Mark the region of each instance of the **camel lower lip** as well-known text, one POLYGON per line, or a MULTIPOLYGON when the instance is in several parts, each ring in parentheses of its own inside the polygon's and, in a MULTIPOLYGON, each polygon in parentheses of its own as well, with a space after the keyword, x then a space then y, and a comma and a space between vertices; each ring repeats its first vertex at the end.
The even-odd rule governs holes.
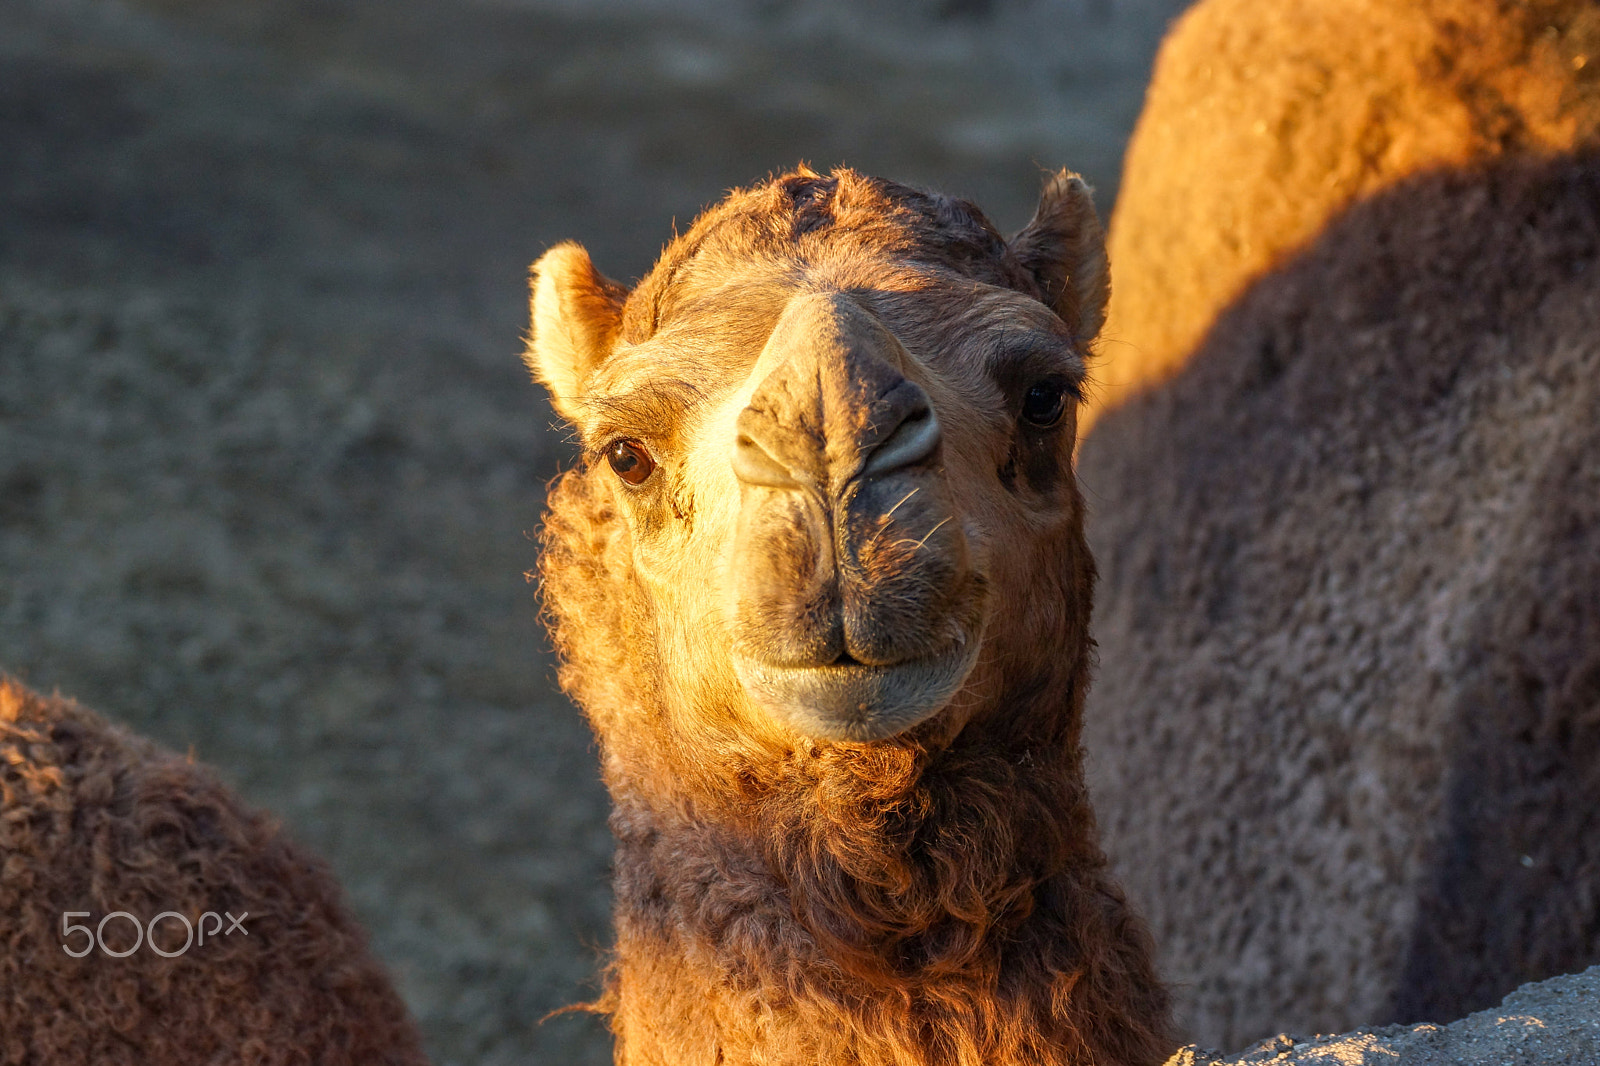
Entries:
POLYGON ((758 705, 808 735, 828 740, 869 741, 886 739, 927 719, 946 706, 965 680, 977 659, 978 642, 969 638, 940 655, 883 666, 859 664, 833 664, 817 666, 779 666, 736 654, 733 667, 746 691, 758 705))

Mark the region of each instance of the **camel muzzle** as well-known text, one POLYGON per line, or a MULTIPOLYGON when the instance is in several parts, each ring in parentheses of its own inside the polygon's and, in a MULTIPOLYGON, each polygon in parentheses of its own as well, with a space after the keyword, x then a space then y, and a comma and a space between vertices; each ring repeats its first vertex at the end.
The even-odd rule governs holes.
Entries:
POLYGON ((941 464, 943 432, 927 391, 912 378, 916 361, 879 319, 844 293, 798 295, 784 310, 751 374, 758 383, 737 419, 731 464, 742 490, 732 563, 735 666, 754 700, 810 734, 837 739, 880 739, 926 718, 947 704, 971 668, 981 624, 981 602, 941 464))

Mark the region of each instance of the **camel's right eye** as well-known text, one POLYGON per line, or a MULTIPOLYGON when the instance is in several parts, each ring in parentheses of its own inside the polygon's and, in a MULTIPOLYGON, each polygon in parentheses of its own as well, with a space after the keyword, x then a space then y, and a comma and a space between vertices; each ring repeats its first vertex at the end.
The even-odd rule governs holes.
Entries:
POLYGON ((607 449, 606 458, 612 470, 625 482, 631 485, 639 485, 649 478, 656 466, 655 461, 643 444, 634 439, 623 439, 615 442, 607 449))

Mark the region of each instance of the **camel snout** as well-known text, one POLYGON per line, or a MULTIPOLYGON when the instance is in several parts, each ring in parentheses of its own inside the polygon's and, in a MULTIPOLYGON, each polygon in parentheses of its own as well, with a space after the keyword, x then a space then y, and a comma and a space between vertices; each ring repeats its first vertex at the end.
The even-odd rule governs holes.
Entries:
POLYGON ((731 466, 743 490, 733 549, 731 615, 740 677, 754 699, 812 735, 860 740, 886 737, 933 713, 947 702, 972 666, 982 604, 942 463, 943 430, 928 392, 913 378, 916 362, 880 319, 845 293, 803 293, 787 305, 751 373, 756 385, 735 421, 731 466))
POLYGON ((906 375, 912 360, 897 338, 875 316, 843 293, 810 293, 793 299, 775 326, 753 373, 759 382, 737 419, 732 462, 735 475, 745 484, 771 488, 810 488, 829 498, 837 499, 852 480, 889 475, 934 460, 943 435, 926 390, 906 375))
POLYGON ((807 439, 802 436, 796 449, 792 434, 770 433, 771 421, 756 413, 748 419, 741 418, 733 456, 733 471, 744 484, 773 488, 796 489, 819 482, 839 487, 853 478, 882 477, 929 461, 942 443, 942 429, 922 389, 906 380, 893 396, 876 404, 880 422, 870 427, 870 441, 848 441, 842 447, 829 448, 826 440, 812 442, 821 445, 821 455, 806 450, 807 439), (829 476, 827 454, 846 456, 845 470, 829 476), (883 432, 886 424, 891 427, 886 437, 883 432))

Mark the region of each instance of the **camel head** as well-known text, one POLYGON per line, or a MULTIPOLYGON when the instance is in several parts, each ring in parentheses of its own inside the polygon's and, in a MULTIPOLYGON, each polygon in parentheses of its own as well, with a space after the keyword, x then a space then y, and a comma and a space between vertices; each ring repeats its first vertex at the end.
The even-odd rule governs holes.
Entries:
POLYGON ((831 742, 883 741, 919 727, 948 734, 996 703, 1017 662, 1085 660, 1090 571, 1072 460, 1086 352, 1100 325, 1108 288, 1102 234, 1084 182, 1065 171, 1048 179, 1035 218, 1008 243, 971 204, 842 170, 823 177, 803 169, 730 196, 669 245, 652 271, 631 292, 601 276, 578 244, 559 244, 534 264, 529 365, 580 437, 586 460, 552 496, 552 518, 567 546, 544 565, 561 651, 582 677, 569 684, 605 734, 606 706, 631 702, 677 723, 662 736, 712 732, 831 742))

